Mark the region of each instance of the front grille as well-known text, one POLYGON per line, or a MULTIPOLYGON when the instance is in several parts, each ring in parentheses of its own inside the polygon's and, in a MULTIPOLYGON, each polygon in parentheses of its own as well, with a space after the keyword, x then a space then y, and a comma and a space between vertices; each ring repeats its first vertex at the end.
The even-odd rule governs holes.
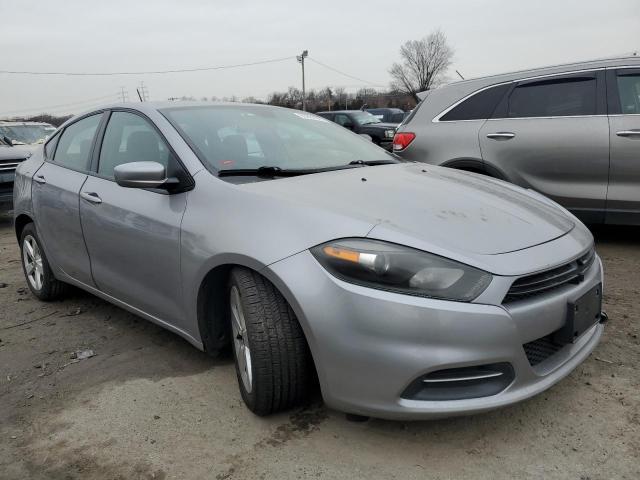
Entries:
POLYGON ((13 159, 9 160, 0 160, 0 174, 5 173, 10 173, 15 172, 15 170, 19 164, 24 160, 20 159, 20 160, 13 159))
POLYGON ((592 247, 588 252, 576 260, 566 264, 541 273, 534 274, 519 278, 513 283, 503 301, 503 303, 508 303, 540 295, 568 284, 577 284, 582 281, 586 272, 593 263, 595 258, 595 251, 592 247))
POLYGON ((523 345, 524 350, 531 366, 536 366, 556 353, 564 346, 556 343, 552 339, 552 335, 545 336, 523 345))

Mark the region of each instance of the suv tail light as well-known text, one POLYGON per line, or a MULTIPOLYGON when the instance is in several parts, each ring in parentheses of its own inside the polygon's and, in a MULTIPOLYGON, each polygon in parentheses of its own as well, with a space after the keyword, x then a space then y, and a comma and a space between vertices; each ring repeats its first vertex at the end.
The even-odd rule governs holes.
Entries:
POLYGON ((393 151, 399 151, 403 150, 409 146, 411 142, 415 139, 416 135, 411 132, 397 132, 394 137, 393 142, 393 151))

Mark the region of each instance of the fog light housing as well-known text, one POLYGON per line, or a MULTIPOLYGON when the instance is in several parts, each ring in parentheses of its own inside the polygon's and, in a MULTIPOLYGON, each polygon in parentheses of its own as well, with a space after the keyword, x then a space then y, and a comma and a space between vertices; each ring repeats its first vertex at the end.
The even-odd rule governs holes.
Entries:
POLYGON ((401 397, 405 399, 423 401, 438 401, 459 400, 485 397, 495 395, 503 391, 513 382, 515 375, 513 368, 508 362, 499 363, 476 366, 440 370, 418 377, 406 388, 401 397))

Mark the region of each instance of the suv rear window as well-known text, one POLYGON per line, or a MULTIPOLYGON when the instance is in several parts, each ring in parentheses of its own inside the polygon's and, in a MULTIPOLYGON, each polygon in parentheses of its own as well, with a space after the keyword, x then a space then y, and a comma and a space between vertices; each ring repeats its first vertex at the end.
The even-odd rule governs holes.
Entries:
POLYGON ((458 105, 440 118, 440 121, 474 120, 478 119, 487 119, 491 117, 498 103, 503 97, 511 86, 508 84, 499 85, 480 91, 458 105))
POLYGON ((585 115, 595 115, 597 107, 597 98, 596 79, 587 77, 574 77, 528 83, 516 87, 510 96, 508 104, 508 118, 534 117, 574 116, 585 115))

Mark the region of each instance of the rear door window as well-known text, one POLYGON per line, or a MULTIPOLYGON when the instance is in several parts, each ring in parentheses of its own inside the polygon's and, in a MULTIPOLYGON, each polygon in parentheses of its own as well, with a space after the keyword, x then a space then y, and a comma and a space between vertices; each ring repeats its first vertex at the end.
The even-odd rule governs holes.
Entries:
POLYGON ((488 88, 477 93, 461 103, 440 118, 440 121, 451 121, 468 120, 487 119, 491 117, 498 103, 510 88, 510 84, 504 84, 488 88))
POLYGON ((640 114, 640 73, 633 73, 635 74, 625 75, 625 74, 617 76, 617 83, 620 105, 620 112, 623 114, 640 114))
POLYGON ((60 165, 74 170, 85 171, 89 170, 90 159, 94 138, 103 114, 96 114, 78 121, 66 127, 61 136, 55 151, 53 162, 60 165))
POLYGON ((508 102, 508 118, 539 117, 574 116, 595 115, 597 111, 597 83, 595 77, 566 77, 525 83, 517 86, 510 95, 508 102))

